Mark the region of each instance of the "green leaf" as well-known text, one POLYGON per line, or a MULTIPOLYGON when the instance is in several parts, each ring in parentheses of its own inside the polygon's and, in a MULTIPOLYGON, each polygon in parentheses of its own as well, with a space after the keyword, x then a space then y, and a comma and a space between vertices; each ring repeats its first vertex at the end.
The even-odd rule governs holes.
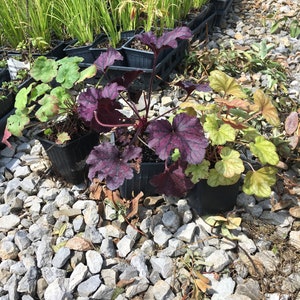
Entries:
POLYGON ((298 38, 298 37, 300 34, 300 24, 298 20, 292 20, 291 24, 290 25, 290 34, 292 38, 298 38))
POLYGON ((200 179, 204 179, 208 178, 209 174, 210 161, 204 159, 200 164, 192 165, 188 165, 188 166, 185 171, 185 173, 188 177, 191 173, 192 177, 191 180, 195 185, 200 179))
POLYGON ((240 179, 241 175, 239 174, 232 176, 234 177, 227 178, 222 175, 215 169, 210 169, 209 171, 209 175, 207 180, 207 184, 212 187, 215 187, 221 185, 225 185, 223 186, 235 184, 240 179))
POLYGON ((34 101, 39 97, 43 95, 48 91, 51 89, 50 85, 46 83, 43 83, 39 84, 32 89, 31 96, 31 101, 34 101))
POLYGON ((213 145, 223 145, 227 142, 234 141, 236 133, 234 129, 228 124, 222 124, 220 127, 219 124, 220 122, 214 114, 210 114, 212 115, 207 115, 206 118, 205 122, 203 126, 204 130, 208 133, 213 145))
POLYGON ((72 96, 70 94, 64 87, 60 86, 58 86, 51 90, 50 95, 55 96, 57 99, 57 104, 59 108, 59 112, 61 112, 68 107, 68 103, 70 103, 74 100, 72 100, 72 96))
POLYGON ((26 114, 21 113, 17 113, 15 114, 10 116, 7 120, 7 128, 10 133, 16 136, 22 136, 22 131, 24 130, 25 126, 29 124, 30 123, 30 119, 29 118, 26 114))
POLYGON ((224 92, 225 94, 234 96, 240 98, 245 98, 246 94, 242 91, 241 86, 237 83, 235 79, 229 76, 223 72, 219 70, 215 70, 210 73, 209 80, 211 88, 217 92, 224 92))
POLYGON ((82 71, 80 72, 80 76, 77 82, 78 83, 79 83, 85 80, 86 79, 91 78, 95 76, 97 72, 97 69, 95 64, 92 64, 92 65, 86 68, 82 71))
POLYGON ((259 136, 255 138, 255 143, 251 142, 249 146, 250 146, 250 150, 254 155, 258 157, 262 164, 266 164, 277 165, 279 161, 279 159, 278 154, 277 154, 275 145, 271 142, 267 140, 263 137, 259 136))
POLYGON ((41 105, 41 107, 36 111, 35 116, 42 122, 47 122, 49 119, 57 114, 59 110, 58 109, 58 100, 55 96, 49 95, 45 95, 39 102, 41 105))
POLYGON ((254 127, 250 127, 248 128, 243 130, 244 136, 243 134, 243 139, 247 140, 248 141, 255 141, 255 138, 258 136, 260 136, 260 134, 257 129, 253 128, 254 127))
POLYGON ((28 88, 24 87, 17 93, 17 94, 15 98, 15 102, 14 107, 18 110, 22 110, 26 108, 28 100, 28 96, 31 91, 33 87, 33 83, 26 87, 28 88))
POLYGON ((30 75, 37 81, 41 81, 45 83, 50 83, 53 79, 57 74, 57 68, 58 66, 56 61, 52 59, 49 59, 43 56, 39 56, 35 61, 30 72, 30 75))
POLYGON ((277 169, 273 167, 264 167, 256 171, 249 171, 246 175, 244 181, 243 188, 243 192, 249 195, 253 194, 259 197, 269 197, 271 193, 271 186, 275 184, 276 182, 276 177, 277 169))
POLYGON ((243 161, 240 159, 240 155, 238 151, 231 149, 228 147, 224 147, 221 151, 220 155, 222 159, 215 164, 215 169, 216 169, 218 173, 222 174, 224 177, 229 178, 235 176, 235 175, 243 173, 244 169, 243 161))
POLYGON ((61 85, 67 89, 69 89, 73 87, 76 81, 80 78, 79 67, 77 64, 72 63, 68 63, 68 64, 61 65, 59 69, 58 68, 58 73, 56 78, 57 82, 61 83, 61 85))

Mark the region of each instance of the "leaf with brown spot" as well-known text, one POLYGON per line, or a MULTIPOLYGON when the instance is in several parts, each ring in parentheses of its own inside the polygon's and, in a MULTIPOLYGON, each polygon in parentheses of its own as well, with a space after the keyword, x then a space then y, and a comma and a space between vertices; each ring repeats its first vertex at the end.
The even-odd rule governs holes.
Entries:
POLYGON ((143 196, 144 195, 143 192, 140 192, 136 197, 131 200, 131 206, 130 204, 131 211, 128 213, 127 218, 130 219, 136 216, 137 216, 138 213, 139 201, 143 196))
POLYGON ((297 130, 299 121, 298 118, 298 113, 296 112, 291 112, 287 118, 285 122, 285 130, 288 135, 291 135, 297 130))
POLYGON ((296 218, 300 218, 300 206, 294 206, 296 207, 291 207, 289 210, 290 215, 296 218))
POLYGON ((72 250, 79 251, 86 251, 90 250, 94 248, 91 242, 81 237, 77 236, 76 236, 67 241, 67 242, 65 246, 66 247, 72 250))

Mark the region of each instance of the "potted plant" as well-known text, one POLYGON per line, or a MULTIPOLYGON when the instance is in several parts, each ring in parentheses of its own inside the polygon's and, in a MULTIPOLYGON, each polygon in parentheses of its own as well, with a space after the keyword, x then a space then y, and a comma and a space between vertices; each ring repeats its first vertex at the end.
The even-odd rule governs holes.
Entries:
MULTIPOLYGON (((277 166, 279 159, 275 141, 258 130, 261 122, 267 122, 271 128, 279 126, 280 122, 276 109, 270 97, 261 90, 246 94, 233 78, 220 71, 211 71, 209 78, 210 86, 220 96, 212 103, 195 103, 188 101, 189 95, 196 89, 203 89, 198 85, 181 81, 176 84, 187 92, 183 104, 170 110, 162 115, 150 117, 151 96, 153 79, 153 75, 147 90, 136 95, 145 104, 141 112, 137 107, 136 99, 130 98, 128 91, 131 82, 139 75, 139 71, 133 71, 99 88, 89 88, 78 96, 79 113, 85 121, 103 133, 110 133, 110 140, 104 140, 92 150, 87 160, 89 167, 89 176, 91 180, 95 177, 105 181, 108 188, 114 190, 127 185, 134 190, 123 191, 123 196, 128 197, 141 191, 148 193, 154 192, 177 197, 187 196, 193 206, 201 213, 211 210, 211 207, 201 204, 212 199, 204 197, 202 192, 216 192, 219 186, 225 186, 225 190, 233 190, 233 199, 224 199, 224 193, 218 197, 219 204, 214 202, 212 210, 233 208, 240 184, 245 193, 263 197, 270 196, 271 188, 276 182, 277 166), (150 156, 153 162, 159 162, 158 170, 152 172, 151 176, 146 174, 146 181, 137 176, 150 156), (153 186, 145 189, 141 185, 143 180, 153 186), (127 182, 135 179, 139 182, 131 184, 127 182), (128 115, 128 110, 133 113, 128 115)), ((155 56, 166 46, 177 47, 176 40, 171 38, 163 45, 159 44, 151 33, 139 35, 142 42, 155 49, 155 56)), ((112 50, 100 55, 96 63, 100 72, 105 72, 115 59, 120 59, 120 54, 112 50)), ((190 32, 184 27, 177 30, 186 38, 190 32)))
POLYGON ((66 57, 60 60, 50 59, 41 55, 35 61, 30 71, 33 81, 28 87, 24 87, 17 93, 15 101, 15 113, 8 118, 4 137, 2 142, 9 144, 8 139, 10 135, 21 136, 26 128, 35 125, 37 126, 39 132, 36 136, 40 141, 44 147, 52 163, 54 171, 61 175, 68 181, 75 184, 82 182, 86 156, 98 140, 98 135, 87 128, 80 119, 77 112, 76 94, 84 87, 83 83, 85 79, 95 76, 96 70, 95 64, 86 69, 80 70, 79 64, 83 59, 79 57, 66 57))

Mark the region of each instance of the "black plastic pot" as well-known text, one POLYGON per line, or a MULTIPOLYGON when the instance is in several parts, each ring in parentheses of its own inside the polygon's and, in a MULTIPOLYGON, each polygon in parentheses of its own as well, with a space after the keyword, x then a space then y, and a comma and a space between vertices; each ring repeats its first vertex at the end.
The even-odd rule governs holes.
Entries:
POLYGON ((94 57, 91 51, 90 52, 90 48, 94 47, 103 37, 103 34, 99 34, 91 44, 83 46, 70 45, 70 44, 65 47, 64 50, 67 56, 71 57, 74 56, 78 56, 84 58, 83 63, 85 63, 92 64, 94 61, 94 57))
POLYGON ((236 203, 237 196, 239 191, 240 182, 239 181, 235 184, 227 186, 222 186, 212 187, 208 185, 206 180, 202 180, 196 184, 194 188, 188 193, 187 198, 191 207, 200 215, 211 213, 213 214, 232 210, 236 203))
POLYGON ((213 3, 215 7, 216 15, 215 23, 218 27, 219 26, 222 20, 227 14, 232 4, 233 0, 213 0, 212 4, 213 3))
POLYGON ((146 197, 151 196, 157 195, 155 188, 148 181, 155 175, 162 173, 164 170, 164 162, 158 162, 148 163, 146 162, 141 164, 141 168, 139 173, 134 172, 134 177, 130 180, 125 180, 124 184, 119 188, 121 196, 127 199, 131 199, 135 196, 142 191, 146 197))
POLYGON ((41 143, 45 150, 52 164, 54 172, 61 176, 68 182, 74 184, 78 184, 83 182, 85 178, 86 172, 86 159, 93 147, 98 144, 99 140, 99 134, 94 132, 90 132, 83 136, 63 145, 59 145, 44 138, 39 135, 36 136, 41 143))

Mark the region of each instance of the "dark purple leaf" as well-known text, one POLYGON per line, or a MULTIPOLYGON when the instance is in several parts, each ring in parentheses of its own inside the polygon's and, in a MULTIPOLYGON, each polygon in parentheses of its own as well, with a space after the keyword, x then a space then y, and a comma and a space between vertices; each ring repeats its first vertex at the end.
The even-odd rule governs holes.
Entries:
POLYGON ((92 87, 90 88, 89 88, 85 91, 80 93, 78 97, 78 112, 80 116, 84 121, 89 122, 92 120, 94 116, 94 112, 97 108, 98 104, 98 100, 101 96, 101 90, 92 87))
POLYGON ((131 179, 133 176, 133 171, 128 163, 132 161, 140 158, 142 149, 138 147, 132 146, 126 147, 123 151, 119 151, 116 146, 108 142, 104 142, 98 146, 94 147, 89 156, 86 163, 90 165, 88 175, 90 180, 97 177, 101 180, 105 180, 107 186, 110 190, 114 190, 120 187, 123 183, 125 179, 131 179))
POLYGON ((208 83, 200 84, 196 84, 189 81, 180 81, 175 84, 176 85, 180 87, 185 90, 188 94, 189 95, 195 90, 206 92, 211 91, 211 88, 210 88, 208 83))
POLYGON ((161 174, 153 176, 150 182, 156 189, 158 193, 163 194, 170 196, 181 197, 185 195, 187 191, 191 189, 194 185, 188 177, 186 177, 184 172, 186 167, 186 163, 181 163, 179 160, 170 166, 161 174))
POLYGON ((137 35, 137 37, 141 42, 149 47, 152 51, 156 53, 160 51, 161 49, 169 47, 174 48, 178 46, 176 39, 187 39, 191 37, 192 37, 192 35, 191 30, 187 27, 178 27, 171 31, 164 32, 161 37, 157 38, 155 34, 152 32, 148 32, 137 35))
POLYGON ((113 81, 126 88, 128 88, 131 84, 143 71, 141 70, 136 70, 132 71, 129 71, 125 73, 122 77, 118 77, 115 79, 113 81))
POLYGON ((204 135, 203 129, 198 119, 195 117, 190 116, 184 113, 182 113, 175 116, 171 125, 167 120, 156 120, 149 123, 147 130, 149 134, 148 144, 150 148, 154 148, 160 159, 165 160, 171 155, 172 151, 178 148, 180 152, 181 159, 188 162, 188 163, 195 164, 201 163, 205 155, 205 149, 208 145, 208 142, 204 135))
POLYGON ((119 85, 115 82, 106 85, 101 92, 101 98, 104 98, 114 100, 119 96, 119 92, 125 90, 125 88, 123 86, 119 85))
POLYGON ((123 56, 116 50, 115 49, 110 47, 111 48, 108 48, 106 52, 101 53, 99 57, 95 60, 94 64, 96 65, 97 69, 103 73, 105 72, 107 68, 113 65, 116 60, 123 60, 123 56))

